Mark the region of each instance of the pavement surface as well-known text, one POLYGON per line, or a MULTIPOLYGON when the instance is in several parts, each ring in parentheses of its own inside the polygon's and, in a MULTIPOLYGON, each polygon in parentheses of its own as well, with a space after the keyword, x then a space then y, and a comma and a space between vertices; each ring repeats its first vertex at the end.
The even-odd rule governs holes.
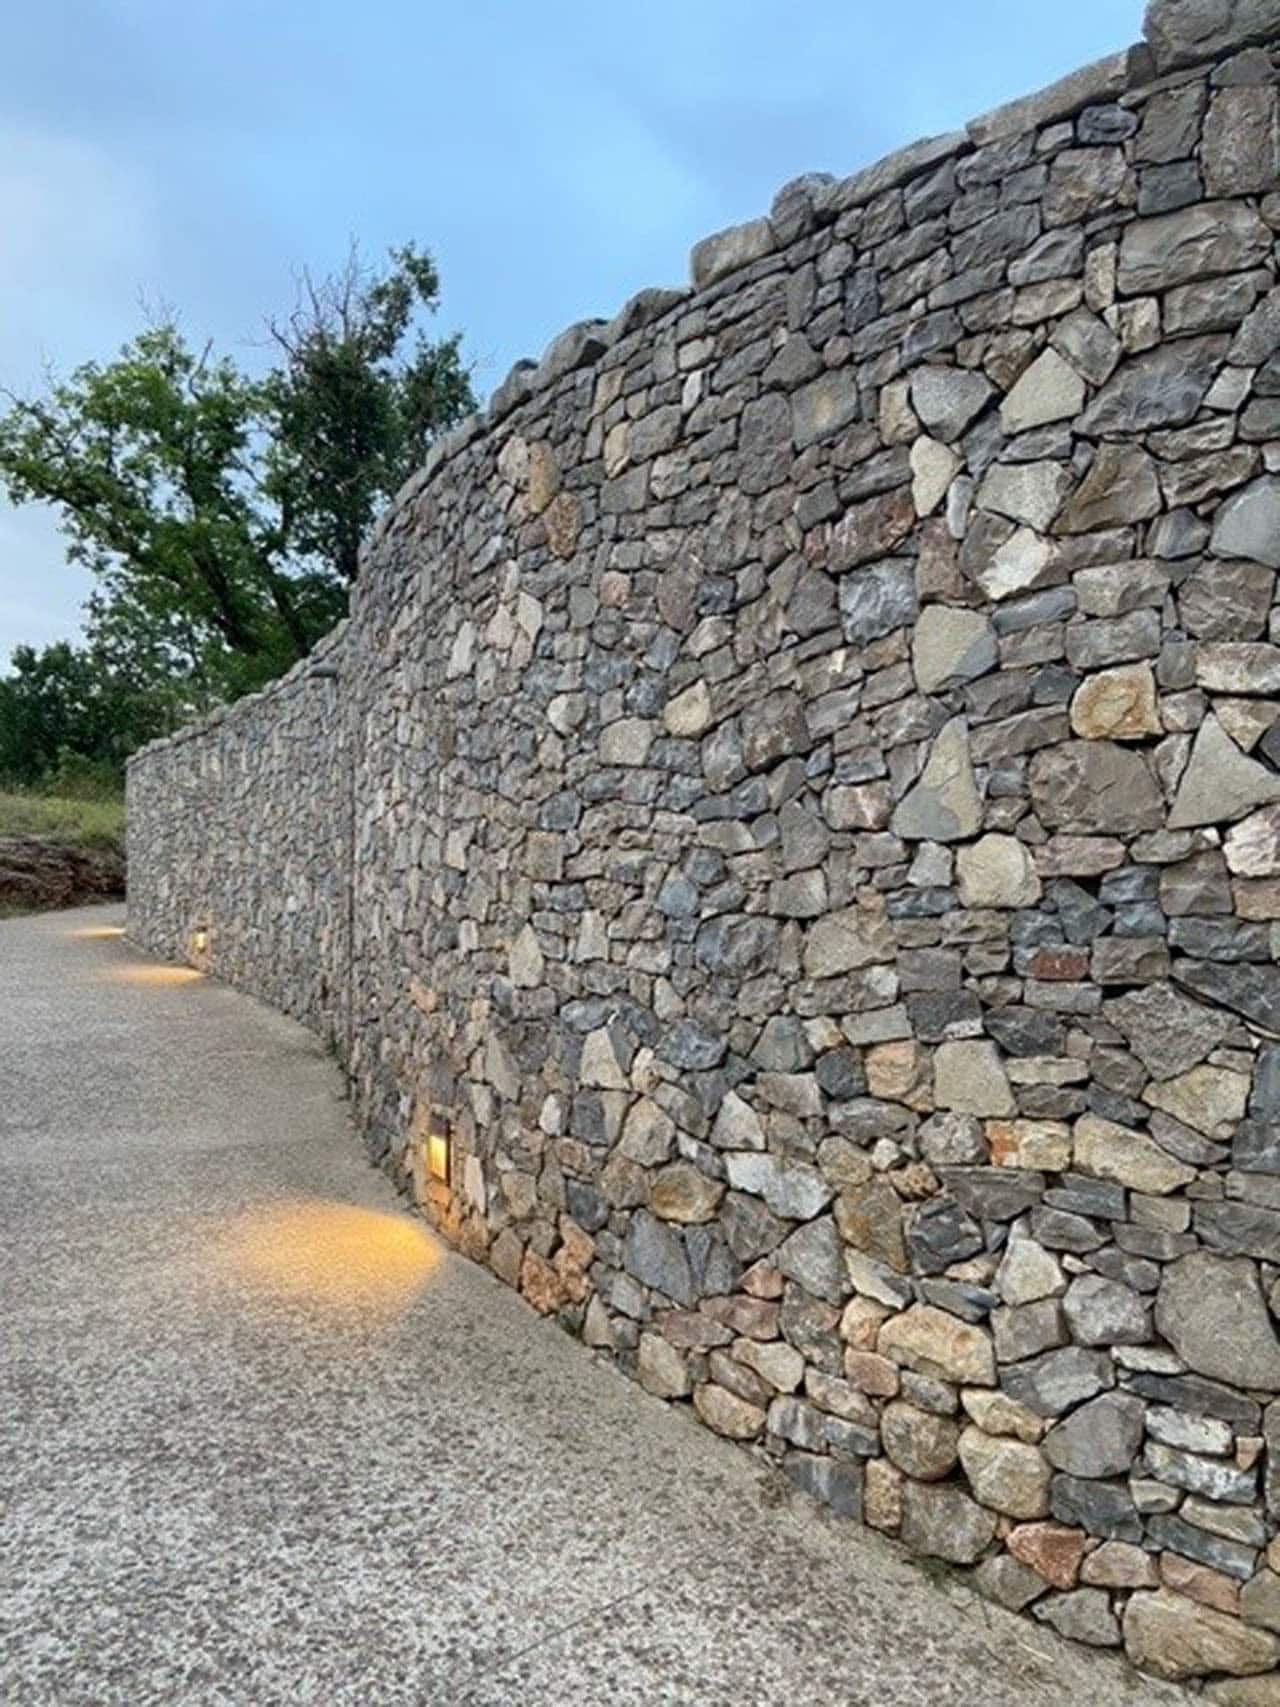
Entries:
POLYGON ((1073 1707, 1185 1701, 1186 1697, 997 1610, 872 1534, 828 1518, 758 1462, 650 1397, 529 1309, 487 1272, 443 1248, 364 1159, 333 1063, 303 1029, 225 987, 142 958, 121 939, 122 910, 102 908, 0 922, 0 1702, 13 1704, 288 1703, 756 1707, 1073 1707))

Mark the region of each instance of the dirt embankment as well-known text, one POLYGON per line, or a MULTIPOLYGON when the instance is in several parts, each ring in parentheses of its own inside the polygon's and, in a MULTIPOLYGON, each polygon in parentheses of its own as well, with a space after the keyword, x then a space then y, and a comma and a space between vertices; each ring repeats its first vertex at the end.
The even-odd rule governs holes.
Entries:
POLYGON ((26 912, 77 905, 123 897, 125 890, 125 862, 122 850, 110 847, 80 848, 44 836, 0 836, 0 916, 7 912, 26 912))

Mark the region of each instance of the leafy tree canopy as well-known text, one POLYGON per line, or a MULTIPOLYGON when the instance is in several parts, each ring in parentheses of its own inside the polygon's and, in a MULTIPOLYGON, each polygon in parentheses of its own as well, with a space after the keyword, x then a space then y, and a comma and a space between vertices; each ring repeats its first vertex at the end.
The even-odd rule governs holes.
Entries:
MULTIPOLYGON (((5 686, 27 703, 39 679, 82 701, 84 672, 151 697, 154 722, 251 690, 286 669, 342 614, 357 568, 359 543, 378 509, 420 464, 433 438, 475 406, 458 336, 430 340, 423 323, 438 308, 439 280, 429 255, 410 244, 392 251, 382 269, 364 266, 354 248, 340 273, 319 282, 304 274, 293 314, 270 324, 266 371, 250 373, 208 346, 194 347, 171 317, 150 325, 106 364, 89 363, 33 398, 9 395, 0 423, 0 486, 13 502, 44 501, 58 509, 71 560, 86 564, 98 580, 89 608, 89 649, 20 650, 5 686)), ((43 687, 38 695, 52 729, 61 717, 43 687)), ((138 732, 125 718, 124 747, 138 732)), ((103 702, 119 707, 114 686, 103 702)))

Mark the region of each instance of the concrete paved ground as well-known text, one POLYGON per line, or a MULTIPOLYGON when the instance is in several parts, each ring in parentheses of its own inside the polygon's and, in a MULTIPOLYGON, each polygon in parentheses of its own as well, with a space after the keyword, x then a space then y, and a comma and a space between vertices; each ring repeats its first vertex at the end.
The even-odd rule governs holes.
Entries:
POLYGON ((142 959, 118 937, 119 909, 0 922, 0 1701, 17 1704, 296 1703, 750 1707, 1066 1706, 1086 1694, 1093 1707, 1184 1699, 942 1584, 869 1533, 830 1521, 751 1460, 647 1396, 530 1311, 490 1275, 441 1247, 370 1168, 348 1122, 337 1071, 302 1029, 230 990, 142 959))

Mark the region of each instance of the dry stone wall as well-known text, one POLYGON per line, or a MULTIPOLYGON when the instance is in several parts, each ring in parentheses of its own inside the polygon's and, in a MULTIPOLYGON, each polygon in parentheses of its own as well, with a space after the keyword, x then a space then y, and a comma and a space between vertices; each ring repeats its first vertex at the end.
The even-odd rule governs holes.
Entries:
POLYGON ((611 321, 572 327, 434 454, 371 539, 349 626, 275 690, 138 757, 130 776, 131 932, 151 948, 200 963, 310 1021, 340 1047, 373 1149, 462 1247, 658 1394, 764 1454, 831 1508, 963 1568, 996 1600, 1170 1678, 1206 1678, 1221 1701, 1280 1702, 1280 994, 1280 329, 1276 0, 1171 0, 1152 9, 1146 43, 843 181, 814 175, 785 187, 768 217, 698 245, 691 291, 646 291, 611 321), (430 1173, 430 1136, 450 1138, 447 1180, 430 1173))

